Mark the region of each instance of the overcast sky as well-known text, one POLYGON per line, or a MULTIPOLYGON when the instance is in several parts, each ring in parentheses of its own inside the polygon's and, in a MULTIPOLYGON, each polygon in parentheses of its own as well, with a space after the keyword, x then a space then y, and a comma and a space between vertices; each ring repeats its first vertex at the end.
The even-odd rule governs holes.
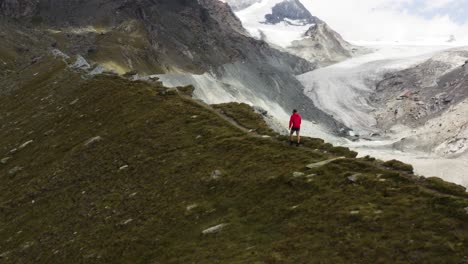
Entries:
POLYGON ((312 14, 319 17, 345 37, 345 39, 358 41, 359 40, 371 41, 375 40, 396 41, 415 41, 448 40, 451 33, 459 40, 468 41, 468 0, 300 0, 308 8, 312 14))

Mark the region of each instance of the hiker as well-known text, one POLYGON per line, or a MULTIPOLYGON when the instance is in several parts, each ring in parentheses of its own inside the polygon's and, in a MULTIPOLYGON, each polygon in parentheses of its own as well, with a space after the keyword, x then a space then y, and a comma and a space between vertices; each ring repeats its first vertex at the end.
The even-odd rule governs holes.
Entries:
POLYGON ((300 132, 301 122, 302 118, 301 117, 298 113, 296 109, 295 110, 294 108, 293 113, 290 118, 289 126, 290 132, 290 145, 294 144, 293 143, 293 135, 295 131, 297 135, 297 146, 301 145, 300 144, 300 132))

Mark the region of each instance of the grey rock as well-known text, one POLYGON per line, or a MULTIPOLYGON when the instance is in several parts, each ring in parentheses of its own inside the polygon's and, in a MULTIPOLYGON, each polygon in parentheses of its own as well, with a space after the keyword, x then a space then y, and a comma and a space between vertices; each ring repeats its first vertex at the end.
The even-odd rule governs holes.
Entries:
POLYGON ((202 231, 202 235, 203 233, 204 235, 217 233, 221 231, 229 224, 225 223, 222 223, 224 224, 220 224, 209 228, 202 231))
POLYGON ((0 254, 0 258, 7 258, 9 254, 10 256, 11 252, 9 251, 5 251, 7 252, 4 252, 0 254))
POLYGON ((216 170, 211 173, 211 178, 214 179, 218 179, 223 175, 222 171, 218 170, 216 170))
POLYGON ((360 173, 356 173, 358 174, 355 174, 351 176, 348 177, 348 181, 349 180, 352 182, 357 182, 359 178, 362 174, 360 173))
POLYGON ((71 67, 75 69, 85 70, 89 70, 91 67, 89 63, 87 62, 85 58, 80 55, 78 55, 76 60, 74 64, 71 67))
POLYGON ((98 65, 92 69, 89 73, 89 75, 93 76, 96 75, 101 74, 108 71, 105 67, 101 65, 98 65))
POLYGON ((293 172, 293 177, 295 177, 296 178, 305 176, 305 173, 299 172, 293 172))
POLYGON ((58 49, 52 49, 51 52, 53 56, 57 58, 61 58, 65 60, 69 59, 70 57, 58 49))
POLYGON ((120 167, 119 170, 120 171, 124 170, 129 168, 129 165, 124 165, 120 167))
POLYGON ((190 204, 192 205, 188 205, 186 208, 187 211, 190 211, 200 206, 197 204, 190 204))
POLYGON ((102 141, 103 139, 103 138, 99 136, 95 136, 97 137, 94 137, 88 140, 83 144, 87 147, 88 147, 93 145, 97 143, 102 141))
POLYGON ((32 140, 30 140, 24 143, 18 147, 18 150, 20 150, 33 143, 35 141, 32 140))
POLYGON ((7 162, 12 158, 10 157, 4 157, 6 158, 2 158, 0 161, 1 164, 7 164, 7 162))
POLYGON ((11 175, 15 175, 19 172, 23 170, 23 167, 17 166, 15 167, 11 169, 10 169, 8 173, 11 175))
POLYGON ((122 225, 126 225, 134 221, 132 220, 134 219, 128 219, 124 221, 120 224, 122 225))

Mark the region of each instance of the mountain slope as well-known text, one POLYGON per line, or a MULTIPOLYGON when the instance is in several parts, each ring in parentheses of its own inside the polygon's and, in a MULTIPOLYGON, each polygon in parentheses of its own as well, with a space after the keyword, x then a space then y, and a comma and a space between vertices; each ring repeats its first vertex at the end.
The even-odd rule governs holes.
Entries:
POLYGON ((305 139, 303 148, 289 147, 286 138, 254 126, 263 122, 246 105, 219 105, 220 112, 189 98, 192 87, 168 90, 157 83, 132 82, 113 75, 102 75, 89 79, 79 71, 72 70, 60 59, 45 57, 19 72, 21 77, 16 89, 0 97, 0 144, 1 148, 0 185, 0 258, 3 263, 64 263, 91 262, 114 263, 166 263, 197 262, 203 263, 276 262, 300 263, 324 261, 338 263, 361 262, 434 262, 457 263, 466 261, 467 215, 468 198, 463 188, 434 179, 422 179, 411 174, 412 167, 395 161, 384 163, 371 158, 355 159, 355 153, 344 148, 335 148, 316 139, 305 139), (244 132, 239 126, 269 134, 270 138, 244 132), (305 165, 342 156, 346 158, 312 166, 307 170, 305 165))
POLYGON ((376 114, 379 128, 390 129, 396 125, 408 127, 413 132, 402 135, 403 139, 394 146, 400 149, 408 150, 415 149, 434 153, 444 156, 455 157, 468 153, 467 126, 466 114, 468 110, 466 103, 468 96, 468 74, 466 61, 468 57, 468 50, 464 48, 457 48, 440 52, 429 59, 405 70, 387 73, 381 81, 377 83, 376 90, 371 99, 374 104, 381 106, 376 114))
POLYGON ((287 48, 291 53, 311 61, 315 61, 324 66, 342 61, 357 55, 363 54, 367 52, 364 48, 355 46, 344 40, 338 33, 333 30, 324 22, 318 22, 318 23, 310 27, 308 31, 304 34, 304 39, 293 41, 291 46, 287 48))
MULTIPOLYGON (((133 1, 120 0, 76 1, 50 1, 42 0, 33 2, 21 0, 2 2, 5 24, 15 34, 6 37, 16 45, 26 45, 22 43, 15 43, 15 35, 27 34, 36 37, 42 51, 38 57, 50 54, 52 50, 57 50, 68 56, 82 56, 97 73, 106 70, 121 74, 132 73, 136 79, 155 74, 180 74, 189 79, 207 76, 209 84, 199 85, 194 82, 197 91, 195 95, 209 95, 198 98, 210 102, 223 103, 227 97, 252 104, 260 104, 268 111, 285 115, 295 108, 300 109, 306 119, 318 122, 317 128, 333 134, 340 134, 347 129, 327 114, 316 108, 310 100, 302 95, 302 85, 295 79, 295 75, 315 69, 315 65, 302 58, 271 48, 267 43, 249 37, 228 5, 217 0, 193 1, 187 4, 183 1, 151 1, 147 0, 133 1), (27 12, 22 11, 23 3, 28 3, 27 12), (8 3, 19 3, 12 7, 8 3), (212 100, 218 94, 222 95, 212 100), (256 100, 244 100, 248 98, 256 100)), ((30 56, 32 48, 25 47, 25 56, 30 56)))

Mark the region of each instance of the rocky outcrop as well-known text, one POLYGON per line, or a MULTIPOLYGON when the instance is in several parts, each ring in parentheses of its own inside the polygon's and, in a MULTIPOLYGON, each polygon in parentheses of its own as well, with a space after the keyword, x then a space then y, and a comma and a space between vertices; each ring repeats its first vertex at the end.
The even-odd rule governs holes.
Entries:
POLYGON ((468 79, 467 64, 462 65, 468 58, 468 49, 461 48, 443 52, 420 64, 405 70, 386 74, 384 79, 377 84, 375 92, 371 99, 374 105, 378 106, 376 114, 378 127, 385 131, 397 133, 407 130, 409 131, 402 134, 403 139, 394 144, 394 148, 405 151, 416 150, 435 153, 442 156, 457 157, 466 154, 468 150, 468 126, 466 117, 468 113, 468 79))
POLYGON ((203 0, 199 0, 199 2, 203 7, 207 9, 211 17, 217 21, 220 25, 228 27, 243 35, 248 35, 243 27, 242 23, 233 12, 227 3, 219 1, 203 0))
POLYGON ((466 87, 468 84, 468 73, 465 71, 466 65, 461 66, 468 58, 468 50, 464 49, 453 49, 436 55, 430 59, 422 63, 408 69, 396 72, 387 73, 382 81, 377 83, 375 92, 371 98, 374 105, 380 106, 381 110, 377 114, 378 126, 386 130, 396 123, 415 128, 420 126, 429 120, 438 116, 447 111, 450 107, 459 103, 468 97, 468 91, 466 87))
POLYGON ((355 46, 344 40, 341 35, 336 32, 323 22, 318 22, 318 23, 310 27, 308 31, 304 35, 303 39, 294 41, 290 47, 288 47, 288 51, 307 60, 317 62, 322 65, 326 65, 338 62, 359 54, 363 54, 367 51, 363 48, 355 46))

